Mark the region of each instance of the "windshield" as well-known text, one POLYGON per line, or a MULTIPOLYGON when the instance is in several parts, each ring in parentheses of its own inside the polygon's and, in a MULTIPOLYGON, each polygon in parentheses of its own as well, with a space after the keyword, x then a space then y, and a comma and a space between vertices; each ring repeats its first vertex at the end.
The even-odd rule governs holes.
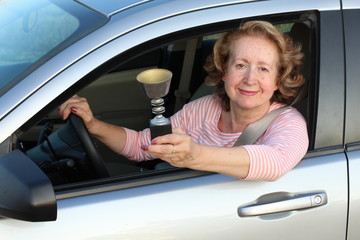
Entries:
POLYGON ((107 18, 73 1, 55 0, 38 0, 34 1, 24 0, 0 0, 0 96, 19 81, 26 76, 43 63, 69 45, 85 35, 88 34, 107 22, 107 18))

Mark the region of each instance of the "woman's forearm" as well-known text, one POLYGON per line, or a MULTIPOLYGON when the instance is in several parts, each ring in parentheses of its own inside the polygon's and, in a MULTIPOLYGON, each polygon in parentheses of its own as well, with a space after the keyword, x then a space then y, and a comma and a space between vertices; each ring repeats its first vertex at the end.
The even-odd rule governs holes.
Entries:
POLYGON ((245 148, 241 147, 230 147, 232 148, 224 147, 206 146, 202 145, 201 147, 204 148, 200 157, 198 161, 194 161, 192 168, 200 170, 215 172, 238 178, 243 180, 248 175, 250 164, 250 158, 245 148))
POLYGON ((106 145, 112 150, 120 155, 123 150, 125 146, 127 137, 124 128, 114 125, 95 119, 94 118, 94 122, 92 125, 89 129, 89 131, 93 136, 106 145))

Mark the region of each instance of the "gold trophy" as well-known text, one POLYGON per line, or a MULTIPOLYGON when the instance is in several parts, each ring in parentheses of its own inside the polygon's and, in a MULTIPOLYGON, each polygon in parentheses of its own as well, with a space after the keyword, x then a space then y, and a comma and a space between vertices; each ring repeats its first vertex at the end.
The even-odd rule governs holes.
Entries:
POLYGON ((155 137, 167 134, 172 133, 172 129, 170 120, 162 115, 165 112, 164 101, 163 97, 167 95, 169 91, 172 76, 172 72, 168 70, 164 69, 149 69, 151 70, 146 70, 137 75, 136 79, 141 85, 146 94, 151 100, 152 109, 152 113, 156 116, 150 120, 151 139, 154 139, 155 137))

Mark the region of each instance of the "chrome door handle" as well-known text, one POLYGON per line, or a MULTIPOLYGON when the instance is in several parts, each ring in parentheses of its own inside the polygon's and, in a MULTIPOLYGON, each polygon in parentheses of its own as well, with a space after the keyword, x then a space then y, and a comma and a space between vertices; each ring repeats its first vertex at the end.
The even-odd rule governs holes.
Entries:
POLYGON ((320 191, 316 191, 318 192, 298 193, 278 192, 264 195, 259 198, 253 202, 239 207, 238 210, 238 215, 241 217, 257 216, 261 215, 277 213, 298 210, 306 209, 321 206, 327 204, 327 196, 326 192, 320 191))

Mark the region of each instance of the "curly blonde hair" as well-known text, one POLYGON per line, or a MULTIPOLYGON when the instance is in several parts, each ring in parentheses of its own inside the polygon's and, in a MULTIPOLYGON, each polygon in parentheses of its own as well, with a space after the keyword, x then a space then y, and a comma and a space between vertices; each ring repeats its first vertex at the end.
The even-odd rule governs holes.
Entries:
POLYGON ((222 78, 225 74, 226 69, 230 54, 231 47, 234 41, 245 36, 252 36, 264 38, 274 43, 278 50, 279 56, 279 63, 277 84, 278 88, 274 93, 270 101, 288 104, 294 99, 300 86, 304 84, 305 80, 301 73, 301 69, 303 64, 303 54, 301 51, 301 45, 295 44, 289 36, 280 31, 269 22, 261 21, 250 21, 245 23, 239 28, 229 32, 226 34, 216 42, 212 53, 207 59, 204 67, 208 74, 208 78, 206 80, 206 84, 210 86, 217 86, 216 94, 221 98, 222 106, 226 111, 230 111, 230 100, 225 90, 222 78))

